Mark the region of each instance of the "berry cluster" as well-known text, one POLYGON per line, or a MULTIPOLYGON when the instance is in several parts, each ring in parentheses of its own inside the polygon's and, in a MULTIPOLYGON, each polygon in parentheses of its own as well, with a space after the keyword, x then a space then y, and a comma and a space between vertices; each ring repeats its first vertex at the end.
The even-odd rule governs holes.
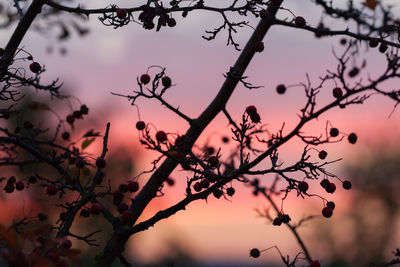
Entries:
POLYGON ((252 122, 255 123, 259 123, 261 119, 260 115, 258 114, 257 109, 254 105, 253 105, 246 107, 245 112, 249 115, 252 122))

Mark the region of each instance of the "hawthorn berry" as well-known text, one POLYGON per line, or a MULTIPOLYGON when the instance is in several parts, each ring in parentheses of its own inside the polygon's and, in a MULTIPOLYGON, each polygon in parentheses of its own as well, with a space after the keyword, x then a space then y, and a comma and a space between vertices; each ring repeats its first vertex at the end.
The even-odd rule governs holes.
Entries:
POLYGON ((117 190, 113 192, 113 204, 117 206, 123 201, 124 196, 122 192, 117 190))
POLYGON ((348 139, 349 143, 354 144, 356 143, 357 139, 357 135, 355 133, 351 133, 348 137, 348 139))
POLYGON ((118 18, 121 19, 121 20, 126 18, 127 14, 127 12, 123 9, 118 8, 116 12, 118 18))
POLYGON ((196 182, 193 187, 193 188, 196 192, 200 192, 203 188, 201 182, 196 182))
POLYGON ((132 222, 133 216, 133 212, 129 210, 127 210, 123 212, 121 216, 121 218, 123 222, 128 224, 128 223, 132 222))
POLYGON ((31 176, 28 178, 28 182, 31 184, 35 184, 37 182, 37 178, 35 176, 31 176))
POLYGON ((326 203, 327 207, 328 207, 332 209, 332 212, 335 208, 335 203, 333 201, 329 201, 328 203, 327 201, 327 205, 326 203))
POLYGON ((100 214, 102 210, 102 206, 100 204, 96 203, 92 205, 90 210, 91 214, 96 215, 100 214))
POLYGON ((352 78, 358 75, 360 70, 358 67, 354 67, 349 71, 348 75, 350 75, 348 76, 352 78))
POLYGON ((318 260, 315 260, 311 262, 309 267, 321 267, 321 266, 318 260))
POLYGON ((349 190, 351 189, 352 185, 352 183, 350 181, 346 180, 345 180, 342 185, 344 189, 349 190))
POLYGON ((250 250, 250 257, 257 258, 260 256, 260 252, 261 253, 259 249, 255 248, 254 248, 250 250))
POLYGON ((7 183, 5 187, 4 188, 4 189, 6 193, 10 193, 14 192, 15 188, 14 183, 7 183))
POLYGON ((24 189, 25 185, 23 181, 20 181, 16 182, 15 186, 16 190, 21 191, 24 189))
POLYGON ((73 115, 67 115, 66 120, 69 124, 73 124, 73 123, 75 119, 73 115))
POLYGON ((164 76, 161 81, 162 81, 162 85, 165 87, 170 87, 172 82, 170 78, 168 76, 164 76))
POLYGON ((46 193, 50 196, 55 195, 58 191, 58 189, 56 185, 52 184, 48 185, 46 189, 46 193))
POLYGON ((281 217, 280 218, 282 222, 283 223, 289 223, 289 222, 291 219, 289 215, 287 214, 283 214, 279 216, 281 217))
POLYGON ((87 115, 89 110, 87 106, 84 104, 82 106, 81 104, 80 111, 82 115, 87 115))
POLYGON ((277 93, 280 94, 284 94, 286 91, 286 86, 283 84, 279 84, 276 88, 277 93))
POLYGON ((337 137, 339 134, 339 130, 336 128, 331 128, 330 131, 330 136, 333 137, 337 137))
POLYGON ((156 140, 161 143, 163 143, 167 141, 167 134, 163 131, 158 131, 156 134, 156 140))
POLYGON ((62 139, 67 140, 71 139, 70 138, 70 133, 66 131, 62 133, 62 139))
POLYGON ((218 166, 219 162, 219 160, 216 156, 212 156, 208 158, 208 162, 210 166, 214 168, 218 166))
POLYGON ((327 218, 331 217, 333 214, 333 210, 329 207, 324 207, 322 210, 322 215, 327 218))
POLYGON ((328 187, 325 188, 327 192, 333 194, 336 190, 336 185, 334 183, 330 183, 328 187))
POLYGON ((253 105, 247 107, 246 108, 245 112, 249 115, 257 113, 257 108, 253 105))
POLYGON ((62 244, 63 248, 68 249, 70 249, 72 246, 72 241, 68 239, 64 239, 62 244))
POLYGON ((306 22, 304 18, 300 16, 298 16, 294 19, 296 20, 294 21, 296 26, 300 27, 304 27, 306 24, 306 22))
POLYGON ((125 203, 120 203, 117 208, 118 212, 121 214, 128 209, 128 205, 125 203))
POLYGON ((307 189, 308 191, 309 186, 307 182, 303 181, 298 184, 298 188, 301 192, 306 193, 307 189))
POLYGON ((342 89, 338 87, 335 87, 332 92, 334 97, 337 98, 341 98, 343 95, 342 89))
POLYGON ((321 186, 326 189, 327 188, 329 187, 330 183, 328 179, 323 179, 320 183, 321 186))
POLYGON ((82 208, 80 214, 80 216, 86 218, 90 216, 90 210, 87 208, 82 208))
POLYGON ((374 48, 378 46, 379 44, 379 39, 377 38, 373 38, 371 39, 370 39, 369 43, 369 47, 374 48))
POLYGON ((147 74, 142 74, 140 78, 141 83, 146 84, 148 84, 150 81, 150 76, 147 74))
POLYGON ((168 18, 167 20, 167 24, 169 27, 173 27, 176 26, 176 20, 173 18, 168 18))
POLYGON ((223 194, 223 192, 219 189, 215 189, 213 192, 214 198, 215 196, 218 200, 223 194))
POLYGON ((29 66, 30 70, 34 73, 38 73, 41 69, 41 65, 40 64, 36 62, 32 62, 29 66))
POLYGON ((144 130, 146 126, 145 122, 143 121, 138 121, 136 124, 137 131, 138 130, 144 130))
POLYGON ((235 193, 235 189, 232 187, 230 187, 226 189, 226 192, 228 196, 233 196, 235 193))
POLYGON ((204 179, 200 181, 202 182, 200 182, 203 189, 207 189, 210 185, 210 181, 206 178, 204 179))
POLYGON ((259 123, 261 118, 260 119, 260 115, 257 113, 253 113, 250 115, 250 119, 251 119, 253 123, 259 123))
POLYGON ((80 110, 77 110, 72 113, 74 114, 72 114, 75 119, 82 119, 83 118, 81 113, 80 110))
POLYGON ((388 48, 388 45, 384 43, 381 43, 379 47, 379 51, 382 53, 385 53, 388 48))
POLYGON ((279 216, 277 217, 273 220, 273 225, 278 226, 280 226, 282 223, 281 217, 279 216))
POLYGON ((129 181, 127 185, 128 186, 128 190, 131 192, 137 192, 139 189, 139 183, 136 181, 129 181))
POLYGON ((341 39, 340 40, 340 44, 342 45, 346 45, 347 43, 347 39, 343 38, 341 39))
POLYGON ((256 45, 256 49, 255 47, 256 52, 257 52, 261 53, 264 49, 264 43, 262 42, 257 42, 256 45))
POLYGON ((327 152, 325 150, 321 150, 318 155, 320 159, 324 160, 327 156, 327 152))
POLYGON ((97 168, 105 168, 106 166, 106 161, 104 160, 105 159, 100 157, 96 159, 96 164, 97 168))

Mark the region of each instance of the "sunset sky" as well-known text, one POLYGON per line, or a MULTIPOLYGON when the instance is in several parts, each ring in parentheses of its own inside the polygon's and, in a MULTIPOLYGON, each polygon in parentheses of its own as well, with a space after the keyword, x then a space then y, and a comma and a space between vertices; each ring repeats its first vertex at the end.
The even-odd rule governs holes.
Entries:
MULTIPOLYGON (((145 30, 135 22, 117 30, 102 25, 94 14, 86 24, 91 30, 90 34, 80 39, 75 33, 70 40, 58 43, 54 35, 44 36, 30 31, 22 43, 47 70, 43 78, 52 80, 58 77, 65 83, 65 89, 90 107, 89 120, 98 126, 99 131, 104 132, 106 123, 111 121, 110 152, 121 146, 139 152, 136 158, 137 172, 151 168, 149 163, 156 155, 140 147, 138 132, 135 128, 137 109, 126 100, 110 93, 131 94, 137 87, 136 78, 146 72, 148 66, 157 65, 164 67, 174 86, 166 93, 166 100, 191 117, 197 117, 213 98, 224 81, 224 75, 234 63, 239 53, 231 46, 226 46, 227 32, 222 32, 216 40, 208 42, 201 37, 204 32, 220 25, 221 19, 215 14, 204 12, 192 12, 183 20, 180 14, 174 14, 178 24, 173 28, 163 28, 158 32, 145 30), (60 48, 68 49, 65 57, 58 53, 60 48), (53 47, 53 54, 46 53, 48 45, 53 47)), ((296 255, 300 250, 294 238, 284 226, 274 227, 266 219, 258 218, 254 208, 264 209, 268 203, 261 197, 254 197, 250 187, 234 182, 237 194, 229 201, 210 197, 209 202, 201 201, 190 204, 187 209, 159 223, 153 228, 136 236, 126 250, 132 249, 135 259, 149 263, 168 254, 171 242, 178 242, 197 260, 207 262, 280 262, 280 257, 274 249, 266 252, 256 261, 248 256, 249 249, 256 247, 262 249, 277 245, 283 254, 296 255)), ((285 94, 279 96, 274 89, 279 84, 294 85, 307 82, 305 74, 309 74, 312 84, 317 85, 327 69, 336 70, 336 64, 332 51, 342 54, 344 47, 339 44, 340 37, 327 37, 317 40, 313 34, 302 30, 274 26, 264 39, 265 51, 256 54, 245 74, 248 82, 265 87, 253 90, 238 86, 227 107, 233 118, 238 122, 247 105, 254 105, 258 108, 262 121, 272 133, 277 132, 285 121, 284 133, 288 133, 298 121, 297 114, 306 101, 303 87, 298 86, 289 87, 285 94)), ((385 141, 388 148, 398 145, 400 114, 398 109, 392 113, 394 102, 380 96, 374 96, 363 105, 331 110, 305 128, 306 132, 315 135, 324 134, 327 120, 344 133, 356 132, 359 138, 356 145, 349 144, 346 139, 339 144, 329 144, 319 147, 329 151, 327 160, 344 159, 327 167, 330 172, 340 174, 347 161, 352 163, 365 147, 385 141)), ((138 103, 141 119, 169 133, 185 133, 188 124, 154 100, 140 99, 138 103)), ((294 221, 311 214, 319 215, 323 204, 318 198, 301 199, 293 192, 284 203, 284 208, 294 221)), ((152 216, 159 208, 165 208, 183 198, 186 178, 183 173, 175 171, 172 175, 177 182, 174 188, 167 187, 163 198, 156 199, 145 212, 144 217, 152 216)), ((198 141, 199 146, 204 144, 209 136, 210 144, 229 152, 229 146, 221 144, 221 136, 231 134, 226 119, 220 114, 198 141)), ((377 77, 384 68, 384 56, 376 50, 370 50, 354 64, 360 66, 364 58, 367 63, 361 77, 377 77)), ((284 6, 297 15, 303 15, 309 25, 317 25, 322 15, 310 4, 303 6, 303 1, 286 0, 284 6)), ((300 157, 303 148, 296 139, 285 145, 280 154, 282 163, 292 162, 300 157)), ((351 200, 352 193, 344 190, 340 186, 337 193, 329 198, 338 203, 337 214, 346 212, 346 203, 351 200)), ((333 100, 331 90, 336 85, 327 83, 322 90, 317 101, 320 107, 333 100)), ((244 27, 235 37, 242 48, 253 29, 244 27)), ((90 1, 85 7, 103 7, 112 2, 106 1, 90 1)), ((312 220, 301 229, 306 241, 314 222, 312 220)), ((333 29, 344 29, 347 25, 333 21, 329 26, 333 29)), ((8 39, 9 33, 0 32, 1 46, 8 39)), ((280 11, 279 17, 291 19, 292 15, 286 11, 280 11)), ((310 187, 317 193, 322 193, 317 182, 310 187)), ((385 84, 387 88, 398 87, 398 81, 385 84)), ((119 6, 128 7, 131 1, 118 1, 119 6)), ((263 177, 263 183, 268 184, 274 176, 263 177)), ((248 18, 255 28, 258 19, 248 18)), ((319 222, 328 220, 321 216, 314 219, 319 222)), ((143 176, 140 181, 142 185, 148 177, 143 176)), ((336 223, 334 215, 328 223, 336 223)), ((157 71, 153 69, 148 73, 153 76, 157 71)))

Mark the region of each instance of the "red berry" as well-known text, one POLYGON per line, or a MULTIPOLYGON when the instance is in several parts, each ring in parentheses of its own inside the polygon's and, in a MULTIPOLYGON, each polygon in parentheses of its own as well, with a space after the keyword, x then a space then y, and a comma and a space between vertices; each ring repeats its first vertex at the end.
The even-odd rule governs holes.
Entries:
POLYGON ((128 205, 125 203, 120 203, 117 208, 118 212, 121 214, 128 209, 128 205))
POLYGON ((214 198, 215 196, 218 200, 223 194, 223 192, 219 189, 215 189, 213 192, 214 198))
POLYGON ((167 76, 166 76, 162 78, 162 85, 165 87, 170 87, 172 82, 171 79, 167 76))
POLYGON ((139 183, 135 181, 129 181, 127 185, 128 186, 128 190, 131 192, 137 192, 139 189, 139 183))
POLYGON ((279 84, 276 88, 277 93, 280 94, 284 94, 286 90, 286 86, 283 84, 279 84))
POLYGON ((328 179, 323 179, 320 184, 324 189, 325 187, 325 189, 329 187, 330 183, 328 179))
POLYGON ((21 191, 23 190, 25 186, 23 181, 18 181, 15 185, 16 190, 21 191))
POLYGON ((215 167, 217 167, 219 163, 219 159, 215 156, 211 156, 208 160, 209 165, 214 168, 215 167))
POLYGON ((326 158, 327 156, 327 152, 325 150, 321 150, 318 155, 321 160, 322 158, 322 160, 326 158))
POLYGON ((71 139, 70 138, 70 133, 66 131, 62 133, 62 139, 67 140, 71 139))
POLYGON ((196 182, 193 187, 193 189, 197 192, 199 192, 203 189, 202 186, 201 182, 196 182))
POLYGON ((257 258, 260 256, 260 250, 256 248, 254 248, 250 250, 250 257, 257 258))
POLYGON ((255 48, 256 52, 257 52, 261 53, 264 49, 264 43, 262 42, 257 42, 256 45, 256 50, 255 48))
POLYGON ((77 111, 74 111, 72 115, 73 115, 75 119, 81 119, 82 118, 82 114, 81 114, 80 110, 75 110, 77 111))
POLYGON ((304 27, 306 24, 306 22, 304 18, 300 16, 299 16, 295 18, 295 25, 299 27, 304 27))
POLYGON ((144 74, 142 75, 141 75, 140 79, 141 83, 146 84, 148 84, 150 81, 150 76, 148 74, 144 74))
POLYGON ((322 215, 327 218, 331 217, 333 214, 333 210, 329 207, 324 207, 322 210, 322 215))
POLYGON ((260 115, 257 113, 254 113, 250 114, 250 119, 251 119, 253 123, 259 123, 261 118, 260 119, 260 115))
MULTIPOLYGON (((351 189, 352 185, 353 184, 349 181, 347 180, 342 183, 344 184, 342 184, 344 189, 349 190, 351 189)), ((18 188, 17 189, 18 191, 18 188)))
POLYGON ((328 187, 325 188, 327 192, 333 194, 336 190, 336 185, 334 183, 330 183, 328 187))
POLYGON ((336 128, 331 128, 330 131, 330 135, 331 137, 335 137, 339 135, 339 130, 336 128))
POLYGON ((307 182, 303 181, 298 184, 298 188, 300 191, 304 193, 308 190, 309 186, 307 182))
POLYGON ((92 205, 90 210, 91 214, 96 215, 100 214, 102 210, 102 206, 100 204, 96 203, 92 205))
POLYGON ((167 134, 163 131, 158 131, 156 134, 156 140, 161 143, 163 143, 167 141, 167 134))
POLYGON ((46 189, 46 193, 50 196, 55 195, 58 191, 58 189, 56 185, 52 184, 48 185, 46 189))
POLYGON ((105 168, 106 166, 106 161, 102 158, 97 158, 96 163, 97 168, 105 168))
POLYGON ((332 212, 335 208, 335 203, 331 201, 329 201, 328 203, 327 201, 327 205, 326 203, 327 207, 328 207, 332 209, 332 212))
POLYGON ((342 89, 338 87, 337 87, 335 88, 334 88, 332 92, 334 97, 337 98, 341 98, 343 95, 342 89))
POLYGON ((70 249, 72 247, 72 243, 71 240, 67 239, 64 239, 63 243, 62 244, 63 247, 67 249, 70 249))
POLYGON ((29 67, 30 69, 33 73, 37 73, 41 70, 41 66, 40 64, 36 62, 32 62, 29 67))
POLYGON ((321 266, 318 260, 315 260, 310 263, 310 267, 320 267, 321 266))
POLYGON ((226 192, 228 196, 233 196, 235 193, 235 189, 232 187, 230 187, 226 189, 226 192))
POLYGON ((73 123, 75 119, 73 115, 69 115, 66 117, 66 121, 70 124, 74 124, 73 123))
POLYGON ((139 130, 144 130, 146 126, 145 122, 143 121, 138 121, 136 124, 136 128, 139 130))
POLYGON ((127 210, 123 212, 121 216, 121 217, 123 221, 123 222, 128 223, 132 222, 133 216, 133 215, 132 211, 128 210, 127 210))
POLYGON ((255 106, 253 105, 247 107, 246 108, 245 112, 249 115, 257 113, 257 110, 255 106))
POLYGON ((357 135, 355 133, 351 133, 348 137, 348 139, 349 143, 354 144, 356 143, 357 139, 357 135))
POLYGON ((118 18, 121 19, 125 19, 127 15, 127 12, 123 9, 117 9, 116 13, 118 18))

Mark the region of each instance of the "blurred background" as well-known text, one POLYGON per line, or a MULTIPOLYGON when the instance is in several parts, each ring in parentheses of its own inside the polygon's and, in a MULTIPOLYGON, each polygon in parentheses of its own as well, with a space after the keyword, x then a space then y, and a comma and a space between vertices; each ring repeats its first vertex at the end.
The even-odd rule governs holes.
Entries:
MULTIPOLYGON (((111 122, 107 175, 115 186, 150 168, 156 154, 141 147, 135 124, 139 118, 152 125, 153 133, 157 130, 181 134, 188 128, 188 124, 153 100, 139 100, 135 108, 126 99, 110 93, 131 94, 137 87, 137 77, 146 72, 149 66, 156 65, 164 67, 174 86, 166 93, 166 100, 191 117, 197 116, 213 98, 224 81, 224 75, 240 53, 226 43, 227 33, 223 32, 213 41, 208 42, 201 37, 208 30, 220 26, 221 18, 212 13, 202 11, 189 13, 185 19, 179 14, 173 14, 178 24, 173 28, 164 27, 159 32, 145 30, 135 22, 116 30, 102 25, 95 14, 86 19, 63 13, 53 19, 55 24, 65 20, 70 35, 60 41, 61 28, 46 29, 46 20, 35 24, 37 30, 28 32, 22 44, 47 70, 43 75, 43 81, 51 81, 57 78, 64 82, 64 93, 78 98, 56 102, 56 112, 63 117, 84 103, 91 109, 85 121, 79 121, 73 135, 76 140, 88 129, 93 128, 103 133, 107 122, 111 122)), ((295 222, 309 215, 319 215, 301 226, 299 232, 314 259, 319 259, 323 266, 365 266, 390 260, 400 243, 399 222, 399 182, 400 156, 399 151, 400 115, 397 109, 393 112, 394 102, 379 96, 373 96, 364 104, 330 111, 305 128, 306 133, 315 135, 324 134, 327 121, 344 133, 357 132, 358 144, 352 145, 347 142, 323 145, 317 148, 328 151, 328 160, 343 159, 328 166, 327 170, 353 182, 353 190, 347 191, 340 186, 334 195, 326 195, 317 182, 309 189, 337 203, 334 215, 330 220, 319 216, 324 203, 318 198, 299 199, 293 191, 284 202, 284 209, 295 222)), ((249 258, 249 250, 253 248, 265 249, 276 245, 285 256, 295 257, 301 250, 288 228, 274 226, 266 218, 261 218, 255 210, 268 208, 268 202, 261 196, 253 196, 251 187, 233 182, 237 193, 229 200, 211 198, 207 201, 192 203, 183 211, 130 239, 125 252, 126 258, 140 266, 264 266, 283 266, 278 252, 273 249, 263 252, 259 259, 249 258)), ((317 38, 307 31, 274 26, 264 40, 265 50, 255 56, 245 74, 247 81, 264 87, 252 91, 240 85, 226 107, 235 121, 239 121, 246 106, 255 105, 270 132, 275 133, 285 124, 284 132, 288 132, 298 121, 297 115, 306 101, 304 88, 292 85, 284 95, 278 95, 275 90, 277 84, 295 85, 306 81, 306 73, 316 86, 327 69, 336 70, 336 62, 332 52, 342 53, 346 47, 339 44, 342 37, 317 38)), ((0 193, 0 219, 4 225, 27 210, 49 209, 45 194, 39 190, 33 190, 28 194, 16 193, 6 197, 0 193)), ((143 219, 150 217, 158 210, 174 204, 185 196, 186 173, 177 170, 173 173, 174 185, 165 187, 165 196, 155 199, 144 213, 143 219)), ((220 114, 198 141, 197 146, 210 145, 226 153, 231 151, 233 142, 223 143, 222 137, 232 135, 226 119, 220 114)), ((385 69, 385 56, 362 45, 362 56, 350 64, 349 68, 367 63, 358 78, 348 80, 355 83, 361 77, 377 77, 385 69)), ((321 11, 308 0, 306 4, 293 0, 286 0, 284 6, 297 15, 303 16, 308 24, 317 26, 321 18, 321 11)), ((280 150, 280 159, 284 165, 299 159, 303 147, 298 140, 293 140, 280 150)), ((113 3, 121 7, 130 7, 132 1, 85 1, 86 8, 101 8, 113 3)), ((83 234, 92 231, 99 221, 78 219, 73 230, 83 234)), ((331 90, 334 84, 326 84, 317 100, 318 108, 331 101, 331 90)), ((33 100, 51 103, 50 96, 27 89, 25 103, 33 100)), ((245 26, 235 37, 242 48, 254 29, 245 26)), ((0 31, 0 47, 4 47, 16 23, 0 31)), ((74 246, 86 249, 87 263, 100 248, 90 248, 74 239, 74 246)), ((50 124, 57 119, 46 113, 39 113, 34 120, 50 124)), ((354 25, 328 20, 327 26, 333 29, 343 29, 354 25)), ((106 239, 110 230, 105 223, 98 238, 99 243, 106 239)), ((96 155, 102 145, 99 138, 88 150, 96 155)), ((262 185, 269 185, 274 176, 259 176, 262 185)), ((16 125, 32 114, 26 113, 11 122, 16 125)), ((278 16, 292 20, 292 14, 282 10, 278 16)), ((388 88, 398 88, 398 80, 384 84, 388 88)), ((1 168, 4 175, 11 175, 16 170, 1 168)), ((56 211, 49 219, 53 223, 58 219, 56 211)), ((254 27, 259 19, 247 17, 254 27)), ((78 1, 66 1, 65 5, 76 6, 78 1)), ((144 184, 148 176, 141 176, 139 183, 144 184)), ((9 3, 1 0, 4 11, 9 3)), ((22 176, 28 175, 35 170, 27 170, 22 176)), ((149 74, 157 74, 151 68, 149 74)))

